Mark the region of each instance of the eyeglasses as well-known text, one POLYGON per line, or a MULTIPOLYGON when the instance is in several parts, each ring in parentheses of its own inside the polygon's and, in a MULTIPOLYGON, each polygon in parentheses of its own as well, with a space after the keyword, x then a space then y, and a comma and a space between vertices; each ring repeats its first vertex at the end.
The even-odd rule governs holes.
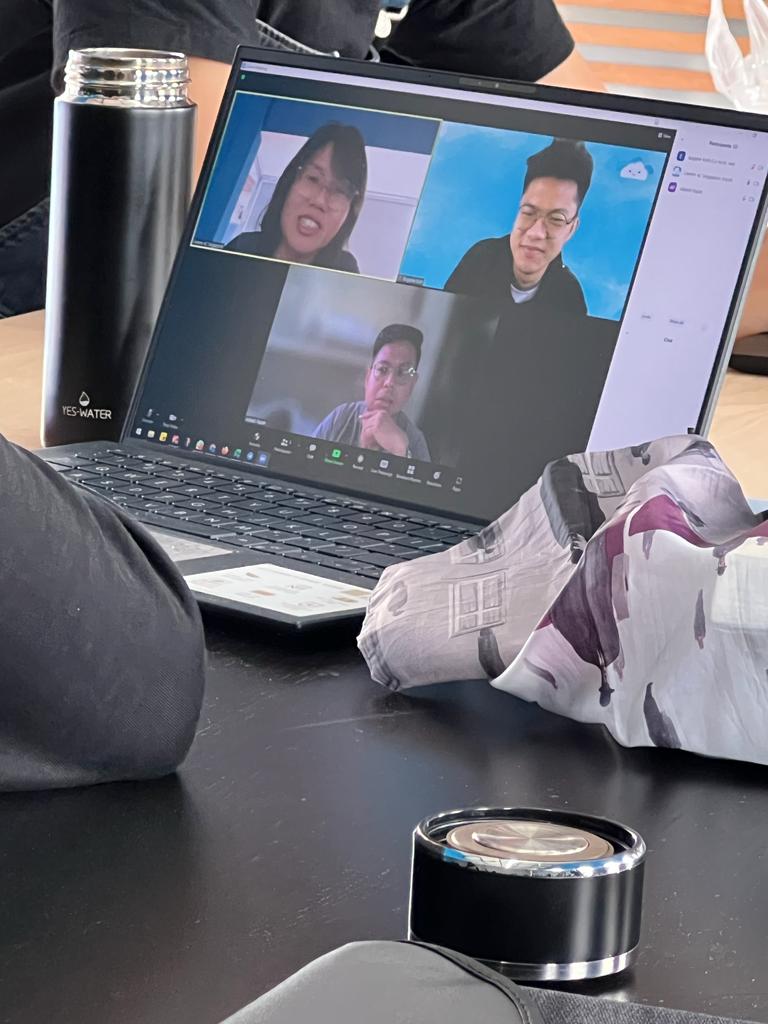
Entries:
POLYGON ((404 365, 393 367, 389 364, 385 362, 378 362, 373 364, 372 369, 373 376, 377 382, 382 382, 391 375, 393 380, 397 384, 403 384, 413 380, 418 372, 414 366, 404 365))
POLYGON ((517 222, 522 230, 529 230, 538 220, 542 220, 549 235, 557 235, 563 232, 572 225, 578 216, 578 211, 570 220, 560 211, 545 212, 529 205, 524 205, 519 208, 517 222))
POLYGON ((329 208, 335 211, 340 210, 351 204, 358 194, 358 190, 350 182, 333 180, 329 182, 321 172, 312 166, 306 167, 300 166, 296 181, 305 197, 309 199, 317 199, 324 191, 326 195, 329 208))

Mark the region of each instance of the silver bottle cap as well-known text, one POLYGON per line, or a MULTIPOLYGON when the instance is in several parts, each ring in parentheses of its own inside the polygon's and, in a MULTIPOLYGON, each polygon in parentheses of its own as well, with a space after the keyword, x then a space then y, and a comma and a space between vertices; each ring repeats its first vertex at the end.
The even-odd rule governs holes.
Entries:
POLYGON ((486 819, 458 826, 450 831, 446 838, 447 844, 464 852, 541 863, 584 861, 600 859, 612 855, 614 851, 612 845, 602 838, 576 827, 547 821, 504 819, 498 820, 486 819))
POLYGON ((65 72, 65 87, 61 98, 69 102, 98 104, 133 108, 164 109, 191 106, 188 96, 189 71, 187 57, 181 53, 134 49, 100 47, 69 51, 65 72))

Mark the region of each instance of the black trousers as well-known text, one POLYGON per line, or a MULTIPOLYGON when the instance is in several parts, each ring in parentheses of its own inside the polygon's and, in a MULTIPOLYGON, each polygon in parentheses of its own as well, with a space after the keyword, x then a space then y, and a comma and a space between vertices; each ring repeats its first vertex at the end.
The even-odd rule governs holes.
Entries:
POLYGON ((203 630, 195 600, 169 559, 145 530, 102 500, 72 486, 36 456, 0 438, 0 790, 17 790, 62 787, 125 779, 148 779, 171 773, 184 758, 192 742, 202 702, 205 660, 203 630))

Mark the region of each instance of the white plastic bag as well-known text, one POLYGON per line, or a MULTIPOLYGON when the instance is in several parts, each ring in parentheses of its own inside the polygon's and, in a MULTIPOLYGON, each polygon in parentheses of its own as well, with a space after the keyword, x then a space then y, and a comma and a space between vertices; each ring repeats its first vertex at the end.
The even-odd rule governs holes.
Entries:
POLYGON ((737 109, 759 112, 768 112, 768 7, 765 0, 743 0, 745 17, 748 28, 750 43, 750 53, 744 56, 730 28, 724 12, 722 0, 712 0, 706 36, 706 55, 716 90, 731 101, 737 109))

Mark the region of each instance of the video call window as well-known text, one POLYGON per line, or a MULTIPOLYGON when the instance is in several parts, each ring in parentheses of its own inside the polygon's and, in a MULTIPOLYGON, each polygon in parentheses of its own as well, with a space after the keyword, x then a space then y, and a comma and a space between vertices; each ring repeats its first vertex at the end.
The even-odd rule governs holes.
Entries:
POLYGON ((397 277, 440 123, 435 120, 341 106, 238 92, 235 97, 191 244, 392 280, 397 277))
POLYGON ((400 280, 498 301, 531 302, 564 314, 583 314, 613 321, 621 318, 668 154, 596 142, 584 142, 493 128, 446 122, 442 124, 402 266, 400 280))
POLYGON ((246 415, 248 422, 377 453, 385 463, 391 456, 455 468, 462 453, 474 386, 482 377, 498 323, 498 315, 485 304, 469 297, 367 279, 318 274, 309 268, 290 268, 246 415))

